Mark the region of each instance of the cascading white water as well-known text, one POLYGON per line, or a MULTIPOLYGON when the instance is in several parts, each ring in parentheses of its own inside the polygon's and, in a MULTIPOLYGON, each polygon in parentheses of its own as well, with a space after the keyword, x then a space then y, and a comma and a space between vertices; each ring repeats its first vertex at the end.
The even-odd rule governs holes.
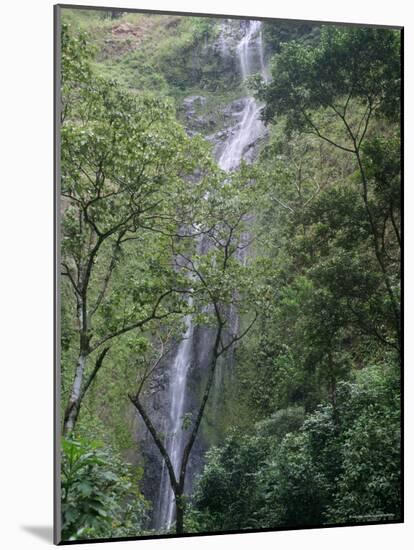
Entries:
MULTIPOLYGON (((186 330, 183 339, 179 345, 171 368, 169 390, 170 402, 169 417, 166 421, 165 428, 167 432, 166 445, 176 476, 178 476, 185 442, 185 431, 182 426, 186 408, 186 395, 187 381, 193 355, 193 325, 191 316, 187 316, 185 320, 186 330)), ((242 98, 242 109, 239 114, 239 123, 234 126, 225 142, 217 161, 220 167, 227 172, 237 169, 246 153, 264 133, 264 127, 259 117, 260 107, 252 96, 242 98)), ((264 63, 261 30, 261 21, 245 21, 244 26, 244 34, 237 46, 237 53, 240 65, 240 73, 243 80, 255 72, 259 72, 266 79, 266 71, 264 63)), ((167 469, 163 463, 160 485, 160 495, 158 511, 157 525, 162 528, 169 529, 174 521, 174 495, 171 487, 167 469)), ((228 55, 229 50, 223 37, 221 46, 223 56, 228 55)), ((244 252, 239 259, 245 261, 244 252)), ((235 322, 238 323, 237 313, 235 313, 235 322)), ((224 20, 223 27, 229 23, 224 20)))
MULTIPOLYGON (((242 159, 245 159, 250 149, 265 132, 265 128, 260 118, 260 107, 252 96, 242 97, 243 109, 237 114, 240 121, 232 130, 217 160, 220 167, 224 170, 229 172, 238 168, 242 159)), ((259 73, 266 82, 268 78, 268 73, 264 60, 261 21, 249 21, 244 35, 237 46, 241 77, 243 81, 252 74, 259 73)), ((218 368, 215 373, 215 378, 213 392, 213 409, 217 410, 217 405, 220 398, 220 390, 223 386, 223 368, 218 368)), ((239 316, 236 308, 232 303, 229 313, 231 332, 237 335, 239 328, 239 316)), ((246 265, 249 236, 246 232, 242 237, 243 248, 239 250, 237 255, 240 262, 246 265)), ((234 358, 232 354, 228 358, 230 368, 234 358)))
MULTIPOLYGON (((233 130, 226 142, 223 150, 218 159, 218 163, 221 168, 226 171, 236 170, 250 145, 254 144, 264 131, 264 126, 259 117, 260 111, 260 107, 252 96, 243 98, 243 107, 240 115, 240 123, 233 130)), ((247 30, 237 46, 237 52, 239 59, 241 76, 243 81, 249 76, 255 72, 259 72, 266 79, 266 70, 264 62, 262 38, 260 21, 247 21, 247 30)))
MULTIPOLYGON (((178 479, 181 459, 184 446, 183 420, 185 408, 185 397, 188 371, 191 365, 192 351, 193 324, 191 315, 187 315, 185 319, 186 332, 178 347, 170 373, 170 381, 169 388, 170 400, 169 431, 168 438, 166 442, 166 448, 173 466, 176 477, 178 479)), ((160 493, 161 497, 159 513, 159 525, 169 528, 173 522, 174 508, 174 495, 170 483, 168 472, 163 462, 163 466, 160 484, 160 493)), ((191 296, 189 299, 189 306, 191 307, 192 301, 191 296)))

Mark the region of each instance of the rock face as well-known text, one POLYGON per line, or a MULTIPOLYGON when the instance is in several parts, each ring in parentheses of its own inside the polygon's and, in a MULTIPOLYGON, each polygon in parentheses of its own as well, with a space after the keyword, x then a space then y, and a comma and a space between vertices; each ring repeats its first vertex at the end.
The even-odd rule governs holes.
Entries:
POLYGON ((183 106, 186 111, 187 116, 188 115, 195 114, 195 111, 193 110, 195 105, 204 106, 206 102, 206 98, 204 96, 198 95, 191 95, 193 96, 186 97, 183 101, 183 106))
MULTIPOLYGON (((211 43, 205 45, 205 50, 215 56, 219 55, 221 60, 221 71, 232 71, 236 78, 234 93, 230 94, 225 89, 219 98, 211 94, 192 94, 183 99, 178 113, 189 135, 201 134, 211 143, 216 160, 221 168, 229 171, 237 168, 241 160, 252 162, 257 155, 261 143, 266 137, 266 132, 259 119, 260 108, 242 84, 245 77, 253 72, 263 72, 263 62, 261 46, 260 23, 224 20, 217 38, 211 43)), ((181 392, 183 396, 180 409, 184 415, 196 413, 200 403, 210 362, 214 339, 214 329, 187 325, 187 335, 189 339, 183 349, 183 343, 178 343, 163 361, 144 397, 146 408, 157 430, 165 434, 165 441, 171 452, 180 455, 189 435, 173 417, 177 410, 176 399, 172 392, 181 392), (173 378, 177 375, 177 360, 181 369, 182 381, 178 386, 173 378)), ((136 431, 138 444, 142 452, 145 465, 143 492, 147 499, 153 502, 152 522, 151 527, 159 530, 168 528, 173 521, 172 508, 173 497, 166 469, 160 454, 142 421, 136 416, 136 431)), ((217 419, 213 409, 218 409, 223 381, 223 373, 226 366, 230 368, 234 357, 226 357, 227 364, 219 366, 207 413, 202 423, 190 456, 186 481, 186 491, 190 494, 196 478, 203 466, 205 452, 211 444, 208 433, 217 432, 217 419)), ((199 243, 199 253, 207 252, 208 244, 202 237, 199 243)), ((237 330, 238 317, 237 312, 232 311, 233 329, 237 330)))
POLYGON ((182 116, 188 135, 192 136, 198 134, 204 135, 208 129, 214 128, 217 123, 217 118, 211 113, 205 112, 207 101, 206 97, 199 95, 193 95, 185 98, 182 103, 181 112, 182 116))
MULTIPOLYGON (((222 110, 222 117, 226 124, 218 131, 212 134, 206 135, 206 139, 212 143, 214 147, 214 154, 217 159, 223 158, 224 151, 230 140, 238 136, 242 129, 244 115, 245 117, 247 105, 249 98, 246 97, 237 99, 225 106, 222 110)), ((253 162, 257 155, 262 141, 267 137, 267 131, 265 129, 256 133, 251 132, 240 152, 242 158, 247 162, 253 162)))
MULTIPOLYGON (((154 443, 151 435, 138 415, 135 414, 134 421, 137 442, 142 452, 142 458, 145 469, 145 475, 142 486, 142 491, 146 498, 153 503, 151 528, 160 529, 165 528, 168 502, 163 499, 162 485, 169 484, 167 471, 158 449, 154 443)), ((207 371, 210 361, 214 337, 214 330, 200 327, 195 327, 191 341, 190 362, 188 371, 184 405, 186 411, 196 411, 200 404, 202 387, 204 387, 207 371)), ((171 367, 178 352, 179 343, 171 351, 157 370, 152 382, 143 396, 143 403, 150 416, 152 421, 158 432, 164 433, 167 441, 169 428, 171 397, 169 389, 172 384, 171 377, 174 371, 171 367)), ((191 493, 197 472, 199 473, 203 463, 203 457, 208 444, 200 430, 191 453, 187 471, 186 492, 191 493)))
MULTIPOLYGON (((182 105, 180 112, 187 131, 188 135, 193 136, 199 134, 203 135, 213 146, 214 155, 216 159, 220 159, 228 142, 240 132, 247 103, 250 98, 244 97, 236 99, 218 109, 209 111, 209 106, 206 97, 193 95, 184 99, 182 105)), ((261 144, 267 136, 267 131, 264 129, 256 135, 251 134, 251 139, 246 145, 241 154, 245 161, 251 162, 256 158, 261 144)))

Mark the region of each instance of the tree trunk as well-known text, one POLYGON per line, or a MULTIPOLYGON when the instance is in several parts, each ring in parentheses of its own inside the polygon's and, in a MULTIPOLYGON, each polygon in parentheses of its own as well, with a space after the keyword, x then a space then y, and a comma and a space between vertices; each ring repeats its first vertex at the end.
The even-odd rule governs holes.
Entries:
POLYGON ((363 191, 362 197, 363 197, 364 204, 371 230, 375 253, 383 278, 384 284, 389 297, 393 312, 396 339, 399 352, 401 353, 401 336, 400 313, 400 309, 398 301, 393 290, 389 275, 387 271, 383 256, 380 249, 378 233, 373 215, 369 204, 368 191, 368 183, 359 150, 355 144, 355 152, 362 181, 363 191))
POLYGON ((78 358, 75 376, 72 387, 71 395, 68 404, 66 408, 63 426, 63 435, 66 436, 72 432, 76 423, 79 412, 81 397, 81 391, 87 355, 85 352, 81 352, 78 358))
POLYGON ((178 535, 184 533, 184 523, 185 505, 183 492, 183 488, 179 488, 175 494, 176 510, 176 534, 178 535))
POLYGON ((77 421, 81 404, 84 394, 82 390, 87 357, 90 353, 90 337, 88 333, 88 321, 87 314, 86 293, 85 286, 77 302, 77 314, 79 326, 79 351, 75 375, 72 386, 71 394, 65 412, 63 427, 63 435, 67 437, 73 430, 77 421))

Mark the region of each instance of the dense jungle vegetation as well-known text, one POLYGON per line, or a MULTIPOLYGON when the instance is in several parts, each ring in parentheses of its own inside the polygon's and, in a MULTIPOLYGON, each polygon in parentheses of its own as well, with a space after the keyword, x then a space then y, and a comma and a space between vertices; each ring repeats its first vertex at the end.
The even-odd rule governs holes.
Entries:
POLYGON ((189 313, 197 325, 208 327, 213 337, 210 370, 200 394, 199 413, 182 419, 190 439, 179 476, 171 471, 161 429, 152 423, 154 441, 168 469, 177 505, 177 521, 171 532, 204 532, 401 520, 400 422, 401 316, 400 32, 396 30, 269 21, 263 23, 263 40, 272 78, 266 81, 258 75, 249 78, 250 93, 260 101, 267 132, 255 161, 227 174, 218 167, 206 135, 219 131, 225 120, 225 106, 243 95, 243 84, 231 58, 224 62, 211 46, 219 39, 220 19, 64 9, 62 14, 61 205, 61 316, 62 538, 68 540, 157 534, 151 523, 154 505, 142 489, 147 466, 136 430, 139 423, 152 431, 146 398, 178 340, 183 338, 189 313), (185 492, 188 460, 198 436, 209 446, 191 494, 185 492), (203 96, 195 114, 201 129, 193 132, 182 106, 188 96, 203 96), (216 369, 226 369, 219 397, 210 398, 216 369), (249 250, 246 262, 239 261, 238 254, 249 235, 249 250), (198 249, 198 236, 206 235, 211 245, 207 251, 198 249), (229 330, 235 307, 240 320, 237 332, 229 330))

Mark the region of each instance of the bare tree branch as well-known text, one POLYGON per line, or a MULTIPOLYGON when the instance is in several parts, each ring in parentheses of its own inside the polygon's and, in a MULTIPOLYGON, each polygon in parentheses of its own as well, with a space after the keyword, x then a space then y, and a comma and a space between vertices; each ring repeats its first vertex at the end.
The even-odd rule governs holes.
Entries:
POLYGON ((138 395, 134 395, 128 394, 129 399, 138 411, 153 439, 162 456, 167 467, 172 487, 175 494, 178 489, 178 485, 172 464, 168 453, 152 422, 145 410, 139 399, 138 395))

